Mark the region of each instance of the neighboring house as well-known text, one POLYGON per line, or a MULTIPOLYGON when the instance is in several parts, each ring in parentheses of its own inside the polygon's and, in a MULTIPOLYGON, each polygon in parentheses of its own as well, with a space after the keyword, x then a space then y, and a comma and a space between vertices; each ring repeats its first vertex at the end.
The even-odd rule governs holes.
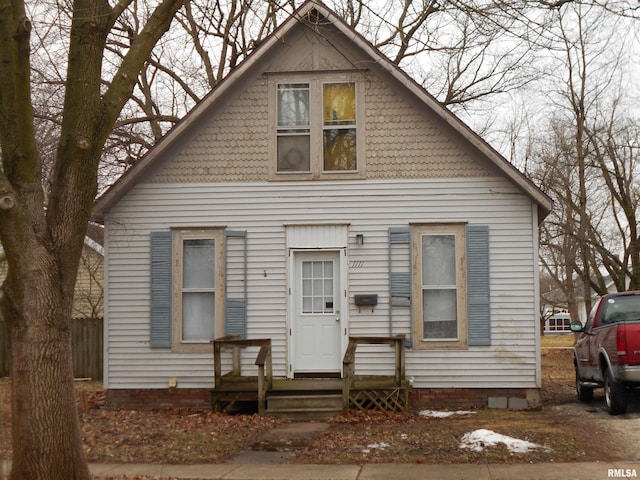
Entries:
MULTIPOLYGON (((103 288, 104 266, 104 230, 101 225, 90 223, 85 238, 75 287, 71 326, 74 356, 74 372, 77 377, 89 377, 97 380, 102 378, 103 350, 103 301, 104 297, 103 288)), ((9 375, 8 339, 4 322, 0 320, 0 376, 9 375)), ((7 264, 0 244, 0 286, 4 280, 7 272, 7 264)))
MULTIPOLYGON (((458 405, 505 404, 514 397, 520 405, 537 403, 541 384, 539 348, 538 225, 553 206, 549 198, 472 131, 336 15, 320 3, 307 2, 233 71, 147 154, 97 201, 94 217, 105 224, 105 279, 106 351, 104 380, 110 406, 207 404, 215 379, 211 339, 235 333, 246 339, 270 339, 274 379, 345 376, 343 358, 352 337, 405 337, 402 352, 408 378, 412 378, 411 400, 415 406, 454 403, 458 405)), ((373 345, 360 351, 355 364, 360 374, 375 375, 394 370, 393 355, 387 356, 388 347, 373 345)), ((241 359, 243 367, 251 368, 256 356, 241 359)))
MULTIPOLYGON (((104 230, 101 225, 90 223, 85 237, 74 294, 72 318, 77 319, 84 319, 88 318, 97 319, 103 318, 103 300, 104 296, 103 289, 104 263, 104 230)), ((0 284, 4 279, 7 272, 7 266, 3 251, 0 245, 0 284)))
POLYGON ((104 315, 104 294, 103 290, 104 270, 104 231, 103 226, 90 223, 88 229, 79 266, 74 295, 73 318, 81 318, 102 319, 104 315))
POLYGON ((559 311, 552 314, 545 318, 544 331, 545 334, 562 333, 570 333, 571 331, 570 327, 571 319, 570 313, 567 311, 559 311))

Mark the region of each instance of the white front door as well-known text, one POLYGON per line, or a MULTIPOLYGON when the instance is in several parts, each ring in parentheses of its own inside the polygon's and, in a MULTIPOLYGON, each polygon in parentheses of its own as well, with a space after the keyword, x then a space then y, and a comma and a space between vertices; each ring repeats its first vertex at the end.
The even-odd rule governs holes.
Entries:
POLYGON ((296 252, 294 259, 294 271, 291 290, 292 302, 290 330, 292 351, 292 373, 300 375, 327 374, 341 374, 341 340, 342 320, 340 310, 340 251, 316 251, 314 252, 296 252))

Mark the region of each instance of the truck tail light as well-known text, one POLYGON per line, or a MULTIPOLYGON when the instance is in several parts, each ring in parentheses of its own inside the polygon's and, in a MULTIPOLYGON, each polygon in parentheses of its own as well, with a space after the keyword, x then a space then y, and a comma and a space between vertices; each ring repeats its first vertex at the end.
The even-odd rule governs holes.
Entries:
POLYGON ((619 364, 627 364, 628 362, 627 342, 626 333, 626 325, 619 325, 617 330, 616 341, 616 346, 619 364))

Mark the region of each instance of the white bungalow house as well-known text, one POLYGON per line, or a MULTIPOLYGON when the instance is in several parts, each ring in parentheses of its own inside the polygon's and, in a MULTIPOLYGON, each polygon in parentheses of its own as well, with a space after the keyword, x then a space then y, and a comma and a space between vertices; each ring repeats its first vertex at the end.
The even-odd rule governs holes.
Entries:
POLYGON ((310 0, 239 65, 142 159, 97 201, 94 217, 105 225, 105 385, 111 406, 202 405, 233 390, 225 379, 247 375, 263 380, 258 390, 268 396, 279 388, 292 390, 340 389, 347 406, 376 404, 375 395, 362 402, 352 395, 360 378, 393 378, 413 406, 532 405, 538 401, 541 382, 539 350, 537 254, 538 225, 552 207, 549 197, 324 4, 310 0), (216 338, 220 357, 215 363, 211 340, 216 338), (324 379, 298 388, 295 381, 324 379))

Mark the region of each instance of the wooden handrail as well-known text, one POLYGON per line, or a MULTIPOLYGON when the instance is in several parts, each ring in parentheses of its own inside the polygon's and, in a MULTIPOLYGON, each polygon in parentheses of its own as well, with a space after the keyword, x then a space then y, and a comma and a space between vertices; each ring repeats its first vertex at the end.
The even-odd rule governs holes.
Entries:
POLYGON ((269 339, 269 342, 261 346, 260 350, 256 359, 255 363, 258 367, 258 408, 260 416, 266 414, 266 396, 267 392, 272 386, 272 366, 271 343, 269 339))
POLYGON ((260 347, 266 344, 271 342, 271 339, 241 339, 236 335, 229 335, 211 341, 210 343, 214 344, 214 345, 218 344, 226 346, 230 346, 249 347, 255 346, 260 347))
POLYGON ((345 365, 349 364, 349 365, 354 363, 355 361, 355 354, 357 346, 357 342, 353 342, 350 340, 347 347, 343 360, 343 364, 345 365))
POLYGON ((261 347, 254 363, 258 368, 258 406, 260 414, 264 414, 266 409, 266 393, 272 386, 272 356, 271 339, 241 339, 236 335, 229 335, 210 341, 213 345, 214 361, 214 384, 216 389, 222 387, 222 368, 221 351, 223 347, 230 347, 233 349, 232 360, 232 376, 237 377, 242 377, 240 352, 241 348, 252 347, 261 347))
POLYGON ((404 334, 399 334, 391 337, 383 336, 350 336, 349 339, 354 342, 358 344, 387 344, 392 345, 399 340, 404 340, 405 336, 404 334))
POLYGON ((394 347, 395 353, 395 358, 394 379, 397 386, 402 388, 405 378, 404 339, 406 339, 404 333, 390 337, 350 336, 348 345, 343 358, 343 380, 342 384, 343 404, 343 410, 346 414, 349 409, 349 400, 350 392, 355 376, 355 359, 357 346, 363 344, 373 345, 380 344, 387 344, 394 347))

